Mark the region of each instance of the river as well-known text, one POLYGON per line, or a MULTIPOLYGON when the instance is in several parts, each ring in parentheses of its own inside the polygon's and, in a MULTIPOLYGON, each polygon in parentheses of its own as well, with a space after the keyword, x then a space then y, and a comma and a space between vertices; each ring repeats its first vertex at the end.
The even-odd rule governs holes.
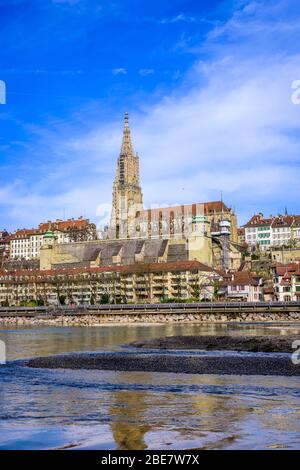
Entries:
POLYGON ((52 370, 27 368, 18 363, 18 359, 75 351, 118 351, 126 343, 147 338, 179 334, 269 334, 300 334, 300 325, 248 324, 169 324, 165 325, 110 325, 99 327, 59 327, 17 328, 0 325, 0 339, 6 343, 8 364, 0 366, 0 449, 168 449, 272 449, 277 448, 300 449, 300 388, 299 377, 193 375, 183 374, 136 372, 117 372, 90 370, 52 370))

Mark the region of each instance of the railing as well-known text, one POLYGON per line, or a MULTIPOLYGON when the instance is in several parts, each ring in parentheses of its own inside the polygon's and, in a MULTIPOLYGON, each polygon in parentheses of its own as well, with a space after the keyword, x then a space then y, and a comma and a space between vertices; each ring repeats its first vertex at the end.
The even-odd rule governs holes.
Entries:
POLYGON ((155 303, 125 304, 109 304, 87 305, 63 306, 16 307, 0 307, 0 316, 18 315, 23 316, 27 314, 32 316, 47 315, 81 314, 114 313, 123 313, 121 312, 136 313, 157 312, 164 313, 189 312, 193 313, 202 312, 244 312, 254 311, 263 312, 282 312, 289 311, 300 312, 300 302, 296 301, 286 302, 272 301, 266 302, 262 301, 258 302, 236 302, 212 302, 190 303, 155 303))
POLYGON ((163 310, 170 309, 191 309, 198 310, 210 308, 210 309, 219 308, 240 308, 255 307, 259 308, 266 307, 270 308, 283 307, 295 307, 300 308, 300 302, 296 301, 286 302, 272 301, 268 302, 260 301, 258 302, 217 302, 185 303, 153 303, 145 304, 147 303, 139 304, 115 304, 93 305, 86 306, 86 309, 91 310, 114 310, 127 309, 131 310, 150 309, 158 309, 163 310))

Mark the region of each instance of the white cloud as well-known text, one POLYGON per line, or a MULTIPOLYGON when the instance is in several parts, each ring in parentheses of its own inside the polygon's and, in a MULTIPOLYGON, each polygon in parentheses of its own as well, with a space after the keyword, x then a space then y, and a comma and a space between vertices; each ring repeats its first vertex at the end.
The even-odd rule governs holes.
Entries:
POLYGON ((112 71, 113 74, 116 75, 123 75, 127 74, 127 70, 125 68, 119 67, 121 68, 114 68, 112 71))
MULTIPOLYGON (((300 55, 295 51, 273 54, 259 50, 248 42, 245 46, 241 44, 238 51, 229 44, 219 45, 218 52, 205 62, 198 60, 190 70, 180 88, 152 105, 141 106, 140 110, 129 110, 134 146, 140 155, 141 179, 146 206, 197 202, 218 199, 222 190, 225 202, 236 208, 242 223, 256 211, 264 210, 272 213, 283 212, 285 205, 293 212, 299 211, 300 151, 300 106, 291 104, 292 81, 300 78, 300 55)), ((40 179, 28 189, 20 183, 2 195, 1 200, 6 202, 12 219, 26 221, 28 226, 43 218, 60 217, 64 207, 68 216, 75 216, 85 213, 95 220, 104 214, 101 208, 111 203, 111 189, 121 141, 122 125, 122 116, 102 124, 88 118, 88 114, 81 110, 80 115, 82 122, 74 129, 60 129, 60 133, 42 132, 40 146, 55 157, 56 166, 52 166, 50 157, 47 177, 40 179), (89 132, 77 131, 83 128, 90 128, 89 132)), ((239 16, 238 21, 243 22, 246 15, 249 22, 249 10, 239 16)), ((206 45, 209 49, 212 40, 208 37, 206 45)), ((251 15, 256 14, 253 6, 251 15)))
POLYGON ((182 22, 195 22, 197 18, 190 16, 185 15, 181 13, 173 17, 168 18, 164 18, 158 22, 162 23, 160 24, 168 24, 182 22))
POLYGON ((141 76, 145 76, 152 75, 154 73, 154 69, 150 68, 144 68, 146 69, 141 69, 140 68, 139 73, 141 76))

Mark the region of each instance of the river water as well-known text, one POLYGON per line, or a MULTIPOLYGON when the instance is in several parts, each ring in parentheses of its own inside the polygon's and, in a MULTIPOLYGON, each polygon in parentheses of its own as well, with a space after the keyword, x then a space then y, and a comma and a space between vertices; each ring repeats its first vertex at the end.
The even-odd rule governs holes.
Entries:
POLYGON ((300 382, 298 377, 191 375, 186 374, 135 372, 116 372, 93 370, 51 370, 26 368, 18 363, 17 359, 75 351, 119 351, 125 343, 146 338, 180 334, 269 334, 300 334, 300 325, 243 324, 193 325, 113 325, 98 327, 61 327, 17 328, 0 326, 0 339, 6 343, 8 364, 0 366, 0 449, 57 449, 61 448, 88 449, 270 449, 278 448, 300 449, 300 382))

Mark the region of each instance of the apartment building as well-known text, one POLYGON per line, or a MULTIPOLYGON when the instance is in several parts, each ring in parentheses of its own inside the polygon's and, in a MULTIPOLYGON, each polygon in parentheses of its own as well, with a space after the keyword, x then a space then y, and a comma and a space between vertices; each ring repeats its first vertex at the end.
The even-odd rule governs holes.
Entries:
POLYGON ((251 218, 244 227, 245 231, 245 240, 248 245, 254 247, 258 246, 261 251, 268 251, 271 247, 290 246, 300 246, 300 215, 288 215, 265 218, 261 212, 251 218))
POLYGON ((65 304, 81 304, 100 303, 104 295, 108 296, 110 303, 123 302, 139 303, 144 302, 157 302, 167 299, 176 298, 185 299, 196 298, 202 300, 210 300, 214 297, 215 283, 222 279, 219 273, 207 266, 197 261, 182 261, 169 263, 153 263, 141 265, 96 267, 90 268, 78 268, 50 270, 33 270, 11 271, 0 270, 0 305, 20 305, 25 302, 34 301, 41 301, 45 304, 57 305, 63 297, 65 304))
POLYGON ((40 224, 37 228, 29 229, 24 229, 18 230, 10 236, 10 258, 15 259, 32 259, 39 258, 41 246, 44 244, 44 236, 49 230, 53 233, 57 243, 67 243, 77 241, 81 241, 92 240, 96 238, 96 228, 94 224, 91 224, 89 220, 82 218, 74 219, 50 221, 40 224))

